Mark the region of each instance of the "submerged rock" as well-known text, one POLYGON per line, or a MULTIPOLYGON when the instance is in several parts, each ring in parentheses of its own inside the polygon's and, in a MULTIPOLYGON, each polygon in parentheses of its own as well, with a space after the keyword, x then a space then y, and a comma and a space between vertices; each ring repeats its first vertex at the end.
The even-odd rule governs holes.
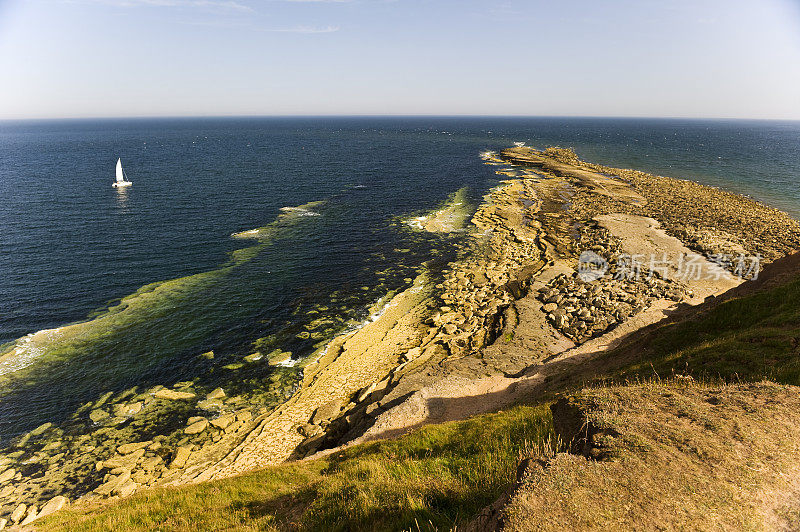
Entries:
POLYGON ((264 357, 263 356, 260 352, 256 352, 251 354, 244 357, 243 360, 249 363, 255 362, 262 359, 264 357))
POLYGON ((218 410, 222 408, 223 404, 220 400, 202 400, 197 402, 197 406, 199 409, 206 410, 218 410))
POLYGON ((47 422, 34 429, 29 432, 30 436, 38 436, 42 434, 48 430, 49 428, 53 427, 53 423, 47 422))
POLYGON ((106 418, 110 417, 109 413, 104 410, 100 409, 95 409, 90 412, 89 415, 90 420, 94 423, 98 423, 106 418))
POLYGON ((268 360, 271 365, 284 365, 288 363, 292 360, 292 352, 288 351, 284 351, 277 349, 267 355, 268 360))
POLYGON ((142 410, 143 406, 143 402, 140 401, 129 404, 119 404, 114 407, 114 415, 118 417, 125 417, 132 416, 138 414, 142 410))

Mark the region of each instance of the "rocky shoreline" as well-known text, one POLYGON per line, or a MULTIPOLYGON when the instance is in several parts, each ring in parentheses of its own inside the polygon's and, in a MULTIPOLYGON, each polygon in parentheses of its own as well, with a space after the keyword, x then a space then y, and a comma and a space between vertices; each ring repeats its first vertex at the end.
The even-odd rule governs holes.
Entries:
MULTIPOLYGON (((452 375, 467 378, 515 374, 534 364, 609 333, 654 305, 694 304, 738 284, 737 278, 706 279, 714 267, 734 271, 734 264, 708 260, 717 254, 758 254, 766 263, 800 247, 800 226, 786 214, 748 198, 690 182, 582 162, 570 150, 517 147, 483 156, 505 180, 488 194, 471 219, 468 239, 461 246, 460 257, 441 273, 423 272, 406 290, 393 296, 370 322, 333 340, 302 368, 287 368, 285 352, 245 355, 241 364, 271 364, 275 369, 272 379, 297 380, 289 396, 274 395, 254 401, 238 394, 229 398, 225 389, 202 390, 190 382, 105 396, 81 408, 66 426, 41 425, 0 452, 0 526, 24 526, 72 501, 87 502, 126 497, 145 488, 221 478, 290 459, 309 457, 348 442, 394 434, 419 424, 416 416, 400 419, 400 407, 411 395, 452 375), (620 276, 619 255, 666 249, 681 255, 698 254, 704 279, 676 280, 667 275, 632 278, 620 276), (601 277, 587 281, 579 277, 578 258, 589 250, 608 264, 601 277)), ((463 212, 454 200, 437 216, 425 217, 416 229, 440 232, 463 231, 463 212)))

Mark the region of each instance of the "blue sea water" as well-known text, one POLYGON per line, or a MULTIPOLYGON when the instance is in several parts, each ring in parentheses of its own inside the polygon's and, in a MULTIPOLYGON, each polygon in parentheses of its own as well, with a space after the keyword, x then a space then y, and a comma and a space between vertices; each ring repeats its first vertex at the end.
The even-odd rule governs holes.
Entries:
POLYGON ((40 330, 85 320, 148 284, 208 272, 212 275, 178 283, 148 313, 66 355, 32 361, 23 379, 10 374, 0 390, 0 440, 74 411, 82 402, 138 384, 165 384, 194 377, 198 371, 197 354, 213 349, 221 365, 227 353, 245 353, 257 338, 269 338, 268 346, 292 351, 297 357, 312 352, 320 337, 303 337, 312 317, 331 317, 330 335, 343 318, 358 320, 386 291, 403 287, 425 261, 448 259, 449 240, 411 232, 397 218, 434 208, 450 194, 467 185, 474 202, 499 181, 492 168, 483 164, 478 153, 523 141, 535 147, 571 146, 586 160, 693 180, 750 195, 800 217, 800 122, 547 118, 341 118, 254 118, 37 121, 0 123, 0 345, 40 330), (264 226, 277 219, 283 207, 323 201, 311 209, 315 214, 278 228, 277 237, 255 248, 247 262, 220 270, 232 251, 258 243, 229 238, 232 233, 264 226), (120 157, 133 186, 121 192, 111 187, 116 157, 120 157))

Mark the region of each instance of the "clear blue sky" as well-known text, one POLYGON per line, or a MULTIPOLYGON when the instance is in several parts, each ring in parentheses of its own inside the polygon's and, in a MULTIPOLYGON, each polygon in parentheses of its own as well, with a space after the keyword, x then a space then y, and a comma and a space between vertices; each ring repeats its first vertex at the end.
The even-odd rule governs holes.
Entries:
POLYGON ((0 0, 0 118, 189 115, 399 114, 666 116, 800 119, 800 0, 568 0, 558 1, 290 0, 0 0))

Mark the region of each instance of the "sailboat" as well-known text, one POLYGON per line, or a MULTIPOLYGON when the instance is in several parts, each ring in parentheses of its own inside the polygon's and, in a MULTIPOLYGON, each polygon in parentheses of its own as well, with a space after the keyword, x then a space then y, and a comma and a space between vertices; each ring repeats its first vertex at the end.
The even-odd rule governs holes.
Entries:
POLYGON ((132 182, 126 180, 125 177, 120 158, 119 157, 116 166, 116 180, 113 184, 113 187, 124 187, 132 185, 132 182))

